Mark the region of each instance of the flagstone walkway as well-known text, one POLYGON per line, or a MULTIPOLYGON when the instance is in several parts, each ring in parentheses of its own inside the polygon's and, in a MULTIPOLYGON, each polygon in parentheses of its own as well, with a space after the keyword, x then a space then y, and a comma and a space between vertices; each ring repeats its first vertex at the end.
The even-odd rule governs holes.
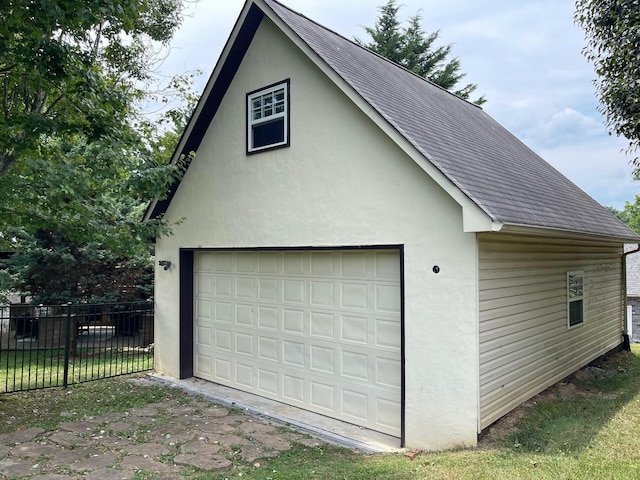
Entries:
POLYGON ((314 447, 320 445, 322 441, 273 424, 262 418, 218 405, 205 399, 197 398, 187 404, 182 404, 174 400, 155 403, 142 408, 135 408, 130 411, 80 419, 71 418, 54 431, 33 428, 0 435, 0 475, 7 479, 22 477, 40 480, 70 479, 111 480, 152 477, 166 479, 181 479, 180 472, 190 467, 213 471, 232 469, 236 465, 252 465, 259 469, 260 460, 290 449, 293 441, 314 447))

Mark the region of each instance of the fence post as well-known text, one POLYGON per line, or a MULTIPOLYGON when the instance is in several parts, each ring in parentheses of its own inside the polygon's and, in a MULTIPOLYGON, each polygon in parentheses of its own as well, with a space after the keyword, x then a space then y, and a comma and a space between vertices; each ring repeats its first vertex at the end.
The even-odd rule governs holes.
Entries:
POLYGON ((72 303, 68 301, 67 306, 66 326, 65 331, 65 342, 64 363, 63 384, 63 388, 67 388, 68 384, 69 362, 70 357, 71 337, 71 307, 72 303))

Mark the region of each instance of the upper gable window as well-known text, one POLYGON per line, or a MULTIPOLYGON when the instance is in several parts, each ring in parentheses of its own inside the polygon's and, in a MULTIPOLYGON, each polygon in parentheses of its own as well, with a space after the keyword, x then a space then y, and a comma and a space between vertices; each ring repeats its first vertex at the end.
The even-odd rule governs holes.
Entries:
POLYGON ((584 323, 584 272, 567 272, 567 304, 568 326, 571 327, 584 323))
POLYGON ((289 80, 282 82, 251 93, 247 94, 247 153, 254 153, 269 149, 285 147, 289 145, 289 80))

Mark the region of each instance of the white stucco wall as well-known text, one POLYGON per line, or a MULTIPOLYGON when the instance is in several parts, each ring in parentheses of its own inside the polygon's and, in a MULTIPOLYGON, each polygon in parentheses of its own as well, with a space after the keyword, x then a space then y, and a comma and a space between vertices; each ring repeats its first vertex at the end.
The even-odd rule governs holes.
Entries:
POLYGON ((155 258, 172 261, 171 270, 156 270, 156 370, 170 376, 179 376, 179 248, 238 248, 304 246, 404 245, 405 357, 405 445, 432 450, 475 445, 478 422, 477 257, 476 235, 463 232, 462 209, 340 92, 301 52, 294 48, 266 19, 259 29, 250 48, 165 216, 168 220, 186 219, 170 237, 158 239, 155 258), (249 156, 245 156, 245 93, 290 78, 291 114, 291 147, 249 156), (434 274, 432 268, 439 265, 440 273, 434 274))

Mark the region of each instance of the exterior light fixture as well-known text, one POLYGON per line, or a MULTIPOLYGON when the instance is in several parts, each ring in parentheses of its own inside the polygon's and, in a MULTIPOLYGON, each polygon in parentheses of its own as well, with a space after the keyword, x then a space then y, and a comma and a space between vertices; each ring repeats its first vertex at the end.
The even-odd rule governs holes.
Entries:
POLYGON ((168 270, 171 266, 171 261, 167 260, 159 260, 159 265, 163 267, 165 269, 163 270, 168 270))

